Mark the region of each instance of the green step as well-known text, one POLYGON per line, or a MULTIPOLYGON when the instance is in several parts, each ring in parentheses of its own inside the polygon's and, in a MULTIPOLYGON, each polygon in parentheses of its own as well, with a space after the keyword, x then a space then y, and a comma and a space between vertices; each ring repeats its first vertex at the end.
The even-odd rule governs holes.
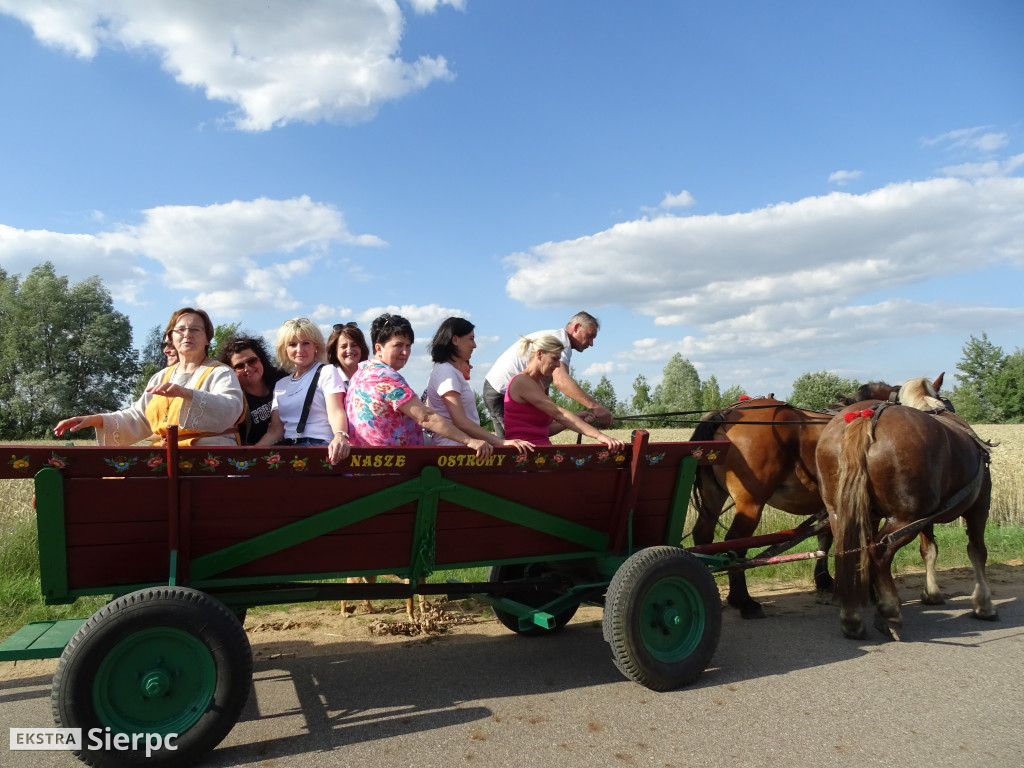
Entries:
POLYGON ((55 621, 41 621, 28 624, 0 643, 0 661, 9 661, 56 658, 62 654, 64 648, 86 619, 81 618, 55 621))

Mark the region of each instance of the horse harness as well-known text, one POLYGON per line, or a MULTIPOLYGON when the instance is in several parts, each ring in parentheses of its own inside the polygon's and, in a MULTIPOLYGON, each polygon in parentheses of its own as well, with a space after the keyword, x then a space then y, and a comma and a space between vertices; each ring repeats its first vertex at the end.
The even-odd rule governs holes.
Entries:
MULTIPOLYGON (((989 469, 992 444, 983 440, 969 425, 950 411, 943 409, 935 409, 925 412, 935 417, 944 419, 968 434, 979 448, 981 459, 978 470, 972 480, 948 499, 940 509, 930 515, 889 534, 881 539, 878 544, 887 547, 897 540, 906 536, 914 536, 924 528, 971 496, 977 493, 989 469)), ((871 429, 872 437, 881 413, 895 403, 890 395, 890 401, 879 402, 871 418, 871 429)))

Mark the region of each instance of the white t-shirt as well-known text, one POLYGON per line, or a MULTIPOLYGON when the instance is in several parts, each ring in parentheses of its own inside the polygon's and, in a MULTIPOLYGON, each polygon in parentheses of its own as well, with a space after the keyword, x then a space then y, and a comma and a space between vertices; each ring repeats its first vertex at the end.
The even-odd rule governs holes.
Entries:
POLYGON ((275 384, 272 408, 277 411, 284 427, 286 439, 299 437, 321 439, 329 441, 333 439, 333 430, 328 420, 326 406, 326 396, 346 392, 346 384, 336 368, 329 364, 324 365, 320 372, 306 424, 302 436, 298 435, 297 430, 306 396, 313 376, 319 364, 315 364, 297 380, 290 376, 284 377, 275 384))
MULTIPOLYGON (((453 391, 459 393, 463 408, 468 418, 479 426, 479 419, 474 392, 462 373, 449 362, 434 364, 426 387, 426 405, 447 420, 452 421, 446 402, 442 395, 453 391)), ((433 433, 431 443, 438 446, 460 446, 464 444, 443 437, 433 433)))
MULTIPOLYGON (((528 360, 520 355, 518 350, 521 339, 507 349, 492 366, 485 379, 497 392, 504 392, 512 378, 525 370, 528 360)), ((564 345, 561 360, 568 368, 571 359, 572 349, 567 331, 563 329, 540 331, 528 334, 526 338, 533 339, 543 336, 553 336, 564 345)), ((549 377, 544 386, 549 387, 552 381, 549 377)))

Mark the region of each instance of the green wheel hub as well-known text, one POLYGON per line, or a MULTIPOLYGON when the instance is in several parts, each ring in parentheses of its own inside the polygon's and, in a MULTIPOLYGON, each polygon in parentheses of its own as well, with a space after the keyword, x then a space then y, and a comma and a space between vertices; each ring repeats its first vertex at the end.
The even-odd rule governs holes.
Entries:
POLYGON ((154 627, 133 633, 116 644, 101 662, 95 676, 93 690, 94 706, 101 720, 115 732, 135 733, 182 734, 194 725, 208 708, 214 696, 216 684, 216 666, 209 648, 193 634, 170 627, 154 627))
POLYGON ((641 604, 640 634, 644 644, 653 657, 662 662, 670 663, 686 658, 697 648, 703 635, 706 619, 704 605, 699 592, 687 578, 667 577, 655 583, 647 593, 641 604))

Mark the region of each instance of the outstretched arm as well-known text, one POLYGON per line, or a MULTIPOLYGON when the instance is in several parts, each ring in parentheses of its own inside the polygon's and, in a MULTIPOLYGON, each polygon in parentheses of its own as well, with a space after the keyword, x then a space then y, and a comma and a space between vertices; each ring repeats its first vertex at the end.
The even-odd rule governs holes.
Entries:
POLYGON ((536 447, 530 442, 523 440, 504 440, 489 432, 471 419, 466 413, 459 394, 453 390, 446 393, 442 396, 448 411, 451 422, 458 428, 470 436, 484 440, 494 446, 509 446, 514 447, 522 454, 536 447))
POLYGON ((622 450, 624 444, 620 441, 605 434, 589 424, 578 416, 554 403, 535 381, 526 376, 519 376, 512 380, 509 385, 510 396, 532 405, 552 417, 552 419, 577 432, 592 438, 605 445, 610 449, 616 451, 622 450))
POLYGON ((579 403, 594 414, 599 426, 606 427, 610 426, 613 420, 613 416, 609 410, 584 391, 570 375, 568 367, 563 361, 553 373, 553 383, 565 396, 579 403))
POLYGON ((477 458, 485 459, 493 454, 493 446, 485 440, 471 436, 463 431, 428 407, 419 398, 413 397, 398 408, 406 416, 414 420, 422 427, 451 440, 461 443, 475 451, 477 458))

